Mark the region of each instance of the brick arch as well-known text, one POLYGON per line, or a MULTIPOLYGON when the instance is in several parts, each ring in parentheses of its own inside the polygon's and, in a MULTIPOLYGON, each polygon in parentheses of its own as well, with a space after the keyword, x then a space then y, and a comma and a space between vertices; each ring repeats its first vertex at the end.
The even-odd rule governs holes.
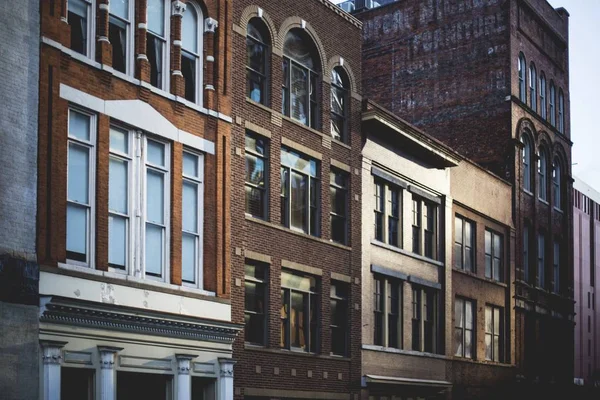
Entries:
POLYGON ((536 140, 537 146, 535 146, 539 148, 544 147, 548 155, 552 154, 552 150, 553 144, 551 139, 549 135, 546 131, 538 131, 536 140))
POLYGON ((344 70, 348 77, 350 85, 349 91, 354 94, 357 88, 356 80, 353 72, 351 68, 345 60, 343 60, 341 56, 338 55, 331 57, 327 65, 327 68, 323 75, 327 74, 329 79, 329 74, 334 68, 339 66, 344 70))
POLYGON ((517 136, 518 134, 517 140, 521 141, 521 138, 524 134, 528 136, 531 142, 532 146, 537 147, 536 142, 537 144, 537 138, 538 134, 533 123, 530 119, 526 118, 522 118, 517 125, 517 136))
MULTIPOLYGON (((283 56, 283 46, 285 37, 290 30, 294 28, 298 28, 302 29, 302 24, 303 20, 299 17, 293 16, 284 20, 280 28, 277 42, 274 42, 273 47, 273 52, 283 56)), ((322 73, 322 81, 329 83, 330 79, 329 74, 324 72, 326 67, 327 67, 325 50, 322 42, 316 32, 309 23, 305 21, 305 27, 304 29, 312 39, 319 55, 319 59, 322 73)))
POLYGON ((255 5, 252 5, 245 8, 242 12, 239 22, 239 26, 243 28, 245 32, 248 24, 252 18, 260 18, 266 26, 270 36, 270 44, 274 49, 278 36, 277 29, 270 16, 262 9, 262 18, 259 14, 259 9, 261 8, 255 5))
POLYGON ((561 165, 562 169, 562 174, 566 176, 570 171, 571 166, 569 163, 568 152, 565 148, 562 142, 558 141, 555 141, 551 149, 552 161, 558 159, 561 165))

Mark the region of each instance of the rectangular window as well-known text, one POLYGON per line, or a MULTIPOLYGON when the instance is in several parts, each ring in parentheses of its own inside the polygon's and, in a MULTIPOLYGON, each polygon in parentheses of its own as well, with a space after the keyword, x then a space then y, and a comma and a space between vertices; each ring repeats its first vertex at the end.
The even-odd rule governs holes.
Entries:
POLYGON ((413 196, 412 203, 412 251, 417 254, 421 254, 421 228, 422 224, 421 219, 421 201, 417 199, 413 196))
POLYGON ((246 169, 245 192, 245 211, 254 217, 262 219, 266 219, 267 213, 267 186, 268 168, 267 139, 247 130, 245 138, 245 165, 246 169))
POLYGON ((375 183, 375 239, 382 242, 387 243, 396 247, 402 247, 401 232, 401 192, 399 188, 389 183, 377 180, 375 183))
POLYGON ((553 267, 553 272, 554 284, 553 288, 555 293, 560 293, 560 244, 558 241, 554 241, 553 258, 554 262, 553 267))
POLYGON ((132 143, 129 131, 111 125, 110 132, 109 181, 109 266, 126 271, 129 266, 131 223, 132 219, 130 190, 131 186, 132 165, 133 161, 132 154, 132 143))
POLYGON ((109 29, 109 40, 112 46, 112 67, 119 72, 131 74, 130 69, 130 65, 132 41, 130 38, 131 34, 131 18, 133 15, 133 1, 124 0, 112 1, 110 4, 109 29))
POLYGON ((348 284, 340 282, 332 281, 330 289, 330 301, 331 323, 330 327, 331 333, 331 353, 337 355, 343 356, 347 355, 348 341, 348 323, 349 319, 348 310, 348 293, 349 289, 348 284))
POLYGON ((203 271, 202 264, 203 256, 202 245, 203 217, 202 207, 204 194, 203 185, 203 156, 187 151, 183 151, 183 160, 182 197, 182 281, 186 284, 202 288, 203 286, 203 271))
POLYGON ((281 153, 281 221, 283 225, 292 229, 315 236, 320 236, 319 222, 320 218, 319 213, 320 205, 319 186, 320 188, 317 172, 317 161, 282 146, 281 153))
POLYGON ((166 82, 169 68, 165 68, 167 56, 166 36, 167 28, 166 24, 168 20, 166 17, 165 0, 148 0, 147 7, 147 32, 146 53, 150 66, 150 83, 154 86, 160 89, 166 90, 167 86, 166 82))
POLYGON ((92 400, 95 398, 94 393, 94 380, 95 370, 84 368, 75 368, 61 367, 60 374, 60 381, 61 389, 60 400, 92 400))
POLYGON ((486 306, 485 311, 485 359, 490 361, 501 362, 503 361, 503 342, 502 311, 499 307, 491 306, 486 306))
POLYGON ((317 352, 317 331, 318 311, 317 282, 315 278, 311 276, 290 272, 283 270, 281 273, 281 299, 282 303, 281 316, 281 340, 280 344, 282 348, 293 349, 300 349, 304 351, 313 353, 317 352))
POLYGON ((485 234, 485 259, 486 265, 485 274, 486 278, 492 279, 498 281, 503 281, 503 240, 502 236, 495 232, 486 229, 485 234))
POLYGON ((68 0, 68 23, 70 26, 70 46, 71 50, 89 57, 91 56, 91 48, 93 41, 93 35, 90 35, 92 16, 93 11, 89 0, 68 0))
POLYGON ((394 280, 388 280, 386 285, 387 297, 387 347, 396 348, 402 348, 402 319, 401 321, 402 297, 401 282, 394 280))
POLYGON ((93 202, 95 198, 94 183, 95 159, 95 116, 78 111, 70 108, 68 123, 67 211, 67 218, 66 257, 69 261, 79 265, 92 266, 94 258, 93 256, 94 214, 93 202))
POLYGON ((331 240, 338 243, 347 244, 348 240, 347 241, 348 197, 348 174, 338 169, 332 168, 330 172, 330 222, 331 240))
POLYGON ((412 349, 416 351, 433 353, 437 352, 437 347, 438 325, 437 321, 438 309, 438 298, 437 294, 433 289, 423 288, 417 286, 413 286, 412 313, 412 349))
POLYGON ((457 298, 455 300, 455 355, 459 357, 469 358, 473 358, 473 348, 474 338, 473 334, 474 328, 474 324, 473 301, 457 298))
POLYGON ((475 270, 474 260, 475 262, 474 252, 475 234, 474 223, 471 222, 457 215, 455 218, 455 229, 454 252, 454 264, 455 268, 472 272, 476 271, 475 270))
POLYGON ((529 248, 530 244, 529 233, 529 226, 525 224, 523 231, 523 280, 529 283, 530 277, 530 270, 529 266, 530 260, 529 248))
POLYGON ((385 205, 385 185, 380 182, 375 182, 375 208, 374 212, 375 216, 375 239, 383 242, 384 232, 385 205))
POLYGON ((374 281, 374 344, 382 346, 384 345, 383 325, 384 297, 384 291, 385 279, 379 276, 375 276, 374 281))
POLYGON ((246 261, 245 269, 245 341, 253 344, 264 345, 266 344, 267 321, 265 316, 267 308, 267 292, 268 284, 267 267, 263 264, 246 261))
POLYGON ((543 234, 538 234, 538 246, 537 250, 538 254, 537 275, 537 286, 541 288, 545 288, 545 238, 543 234))
POLYGON ((318 74, 286 57, 283 60, 282 71, 283 69, 282 93, 283 98, 282 105, 282 113, 303 124, 315 129, 319 128, 318 108, 320 95, 317 83, 319 79, 318 74))
POLYGON ((588 333, 591 333, 591 316, 589 315, 587 316, 588 324, 588 333))
POLYGON ((421 198, 413 194, 412 199, 412 245, 413 253, 419 254, 432 259, 437 259, 437 206, 432 203, 421 198))

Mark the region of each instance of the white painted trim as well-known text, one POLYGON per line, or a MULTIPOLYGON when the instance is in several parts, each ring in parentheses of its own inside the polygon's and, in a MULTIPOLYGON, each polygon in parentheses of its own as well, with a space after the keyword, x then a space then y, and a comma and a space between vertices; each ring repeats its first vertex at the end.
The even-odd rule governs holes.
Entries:
POLYGON ((60 97, 70 102, 105 115, 158 136, 172 141, 179 142, 194 149, 211 154, 215 154, 215 144, 212 142, 177 128, 161 114, 155 109, 147 103, 140 100, 104 100, 61 83, 60 88, 60 97))

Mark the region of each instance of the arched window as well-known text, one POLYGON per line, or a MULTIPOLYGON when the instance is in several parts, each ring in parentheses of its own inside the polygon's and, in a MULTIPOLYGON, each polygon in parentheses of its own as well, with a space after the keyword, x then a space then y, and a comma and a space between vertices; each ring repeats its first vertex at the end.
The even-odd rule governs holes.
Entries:
POLYGON ((535 64, 531 61, 529 72, 529 76, 530 98, 530 105, 533 111, 537 113, 537 96, 536 92, 537 80, 537 74, 535 64))
POLYGON ((542 71, 540 75, 540 114, 543 119, 547 119, 547 107, 546 84, 546 80, 544 72, 542 71))
POLYGON ((150 66, 150 84, 158 88, 165 90, 168 86, 168 73, 169 69, 168 62, 169 59, 167 41, 169 29, 169 12, 170 2, 163 0, 148 0, 147 5, 147 28, 146 53, 150 66))
POLYGON ((523 186, 524 190, 531 192, 532 191, 531 184, 531 149, 532 149, 530 140, 527 135, 522 135, 523 151, 523 186))
POLYGON ((553 174, 552 178, 553 184, 553 197, 554 207, 558 209, 562 209, 561 186, 562 176, 561 165, 559 160, 555 158, 553 165, 553 174))
POLYGON ((185 13, 183 13, 181 35, 182 40, 181 57, 181 71, 184 78, 185 86, 185 97, 188 101, 200 104, 202 95, 202 67, 201 62, 202 46, 203 42, 201 21, 203 21, 201 9, 194 2, 188 1, 185 13))
POLYGON ((336 67, 332 70, 331 77, 331 134, 332 138, 344 142, 348 142, 348 125, 347 121, 348 111, 348 92, 349 84, 347 76, 344 70, 340 67, 336 67))
POLYGON ((549 92, 549 112, 550 122, 552 126, 556 126, 556 111, 555 107, 556 101, 556 94, 554 82, 551 79, 550 83, 549 92))
POLYGON ((268 32, 264 24, 260 19, 255 17, 251 19, 247 27, 247 34, 246 43, 247 51, 246 74, 247 83, 246 84, 246 93, 247 97, 259 103, 266 105, 268 97, 268 81, 267 68, 269 56, 269 37, 268 32))
POLYGON ((538 170, 538 183, 539 181, 538 187, 539 191, 538 196, 541 200, 547 201, 547 186, 546 182, 547 178, 547 158, 545 150, 541 147, 539 151, 538 170))
POLYGON ((282 94, 282 113, 312 128, 318 129, 319 111, 319 64, 314 46, 310 38, 302 29, 294 28, 287 33, 284 43, 284 56, 282 66, 283 71, 282 94))
POLYGON ((526 103, 526 96, 527 98, 526 91, 526 68, 527 70, 525 57, 522 52, 519 54, 518 65, 519 87, 519 99, 524 103, 526 103))
POLYGON ((562 89, 559 89, 558 104, 558 128, 559 132, 564 133, 565 129, 565 123, 564 102, 564 95, 562 89))

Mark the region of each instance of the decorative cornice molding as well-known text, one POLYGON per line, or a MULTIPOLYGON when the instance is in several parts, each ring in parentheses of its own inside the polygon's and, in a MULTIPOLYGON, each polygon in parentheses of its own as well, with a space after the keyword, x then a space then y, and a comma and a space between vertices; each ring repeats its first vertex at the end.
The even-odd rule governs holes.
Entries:
POLYGON ((205 19, 205 33, 215 33, 216 29, 218 26, 218 21, 210 17, 205 19))
POLYGON ((172 16, 175 16, 182 17, 184 12, 185 12, 187 7, 186 4, 179 0, 176 0, 171 3, 172 5, 172 16))

